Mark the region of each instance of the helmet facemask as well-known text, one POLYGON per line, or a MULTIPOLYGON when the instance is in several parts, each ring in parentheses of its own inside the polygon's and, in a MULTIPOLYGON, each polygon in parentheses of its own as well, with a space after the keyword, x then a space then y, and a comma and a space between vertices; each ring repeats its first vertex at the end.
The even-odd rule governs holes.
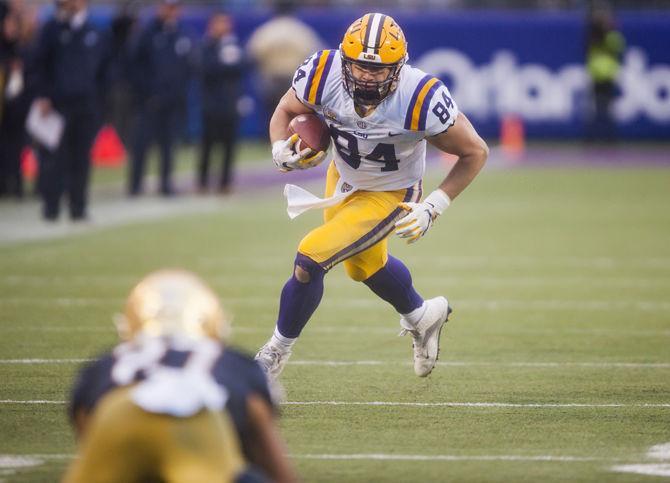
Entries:
POLYGON ((400 72, 405 62, 405 58, 396 63, 391 64, 387 64, 368 62, 350 59, 341 51, 342 63, 342 72, 345 89, 355 102, 355 104, 369 106, 377 106, 395 90, 400 72), (353 71, 355 65, 364 70, 373 71, 381 69, 390 69, 386 78, 382 80, 361 80, 356 78, 353 71))

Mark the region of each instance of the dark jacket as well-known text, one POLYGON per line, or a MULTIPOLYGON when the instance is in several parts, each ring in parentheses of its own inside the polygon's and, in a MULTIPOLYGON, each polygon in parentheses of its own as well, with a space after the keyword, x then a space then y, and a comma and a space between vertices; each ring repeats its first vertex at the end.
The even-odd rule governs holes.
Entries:
POLYGON ((75 29, 67 22, 51 19, 43 26, 37 46, 35 58, 35 66, 36 96, 50 98, 57 108, 84 107, 99 108, 100 95, 105 90, 106 80, 106 68, 109 60, 108 39, 107 34, 87 19, 81 27, 75 29))
POLYGON ((138 100, 142 103, 152 99, 167 103, 174 102, 185 103, 192 67, 193 42, 179 24, 172 27, 166 25, 158 19, 153 19, 145 28, 140 35, 132 60, 132 76, 138 100))
POLYGON ((219 40, 206 39, 201 49, 200 70, 200 78, 201 82, 203 111, 227 117, 237 117, 237 102, 242 94, 242 81, 246 65, 243 52, 234 35, 219 40))

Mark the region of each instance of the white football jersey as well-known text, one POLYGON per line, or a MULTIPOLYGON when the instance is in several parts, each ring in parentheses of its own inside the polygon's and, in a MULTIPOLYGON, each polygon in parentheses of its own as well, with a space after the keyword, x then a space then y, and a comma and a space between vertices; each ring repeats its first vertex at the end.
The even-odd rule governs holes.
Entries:
POLYGON ((426 138, 443 132, 453 125, 458 114, 458 109, 447 87, 437 78, 407 64, 401 70, 396 90, 377 106, 373 113, 363 118, 355 112, 353 100, 344 87, 339 50, 323 50, 311 56, 297 69, 292 85, 298 99, 319 114, 329 126, 332 140, 332 154, 342 181, 358 189, 373 191, 387 191, 408 188, 421 180, 425 171, 426 138))

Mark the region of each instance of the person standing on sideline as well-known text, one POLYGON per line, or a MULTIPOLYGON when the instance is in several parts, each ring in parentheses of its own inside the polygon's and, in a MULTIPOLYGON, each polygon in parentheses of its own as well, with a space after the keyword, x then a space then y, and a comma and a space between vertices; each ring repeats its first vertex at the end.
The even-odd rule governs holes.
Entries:
POLYGON ((175 192, 172 182, 173 160, 173 149, 184 115, 192 61, 193 43, 180 23, 181 7, 179 0, 162 0, 158 8, 156 17, 152 19, 140 35, 133 58, 133 76, 139 107, 138 119, 132 151, 132 161, 130 167, 128 192, 131 197, 142 194, 147 151, 154 139, 159 144, 161 160, 160 167, 160 194, 164 196, 173 196, 175 192))
POLYGON ((601 8, 592 12, 589 25, 587 52, 587 70, 591 80, 593 105, 594 109, 591 119, 589 132, 591 141, 614 141, 616 136, 616 128, 611 111, 611 106, 616 94, 616 80, 621 67, 621 59, 625 46, 625 40, 621 33, 614 28, 614 23, 610 13, 601 8))
POLYGON ((232 175, 239 120, 239 116, 237 106, 241 93, 245 62, 242 51, 234 34, 232 20, 228 15, 218 13, 211 16, 201 53, 200 77, 202 90, 203 128, 200 161, 198 171, 198 185, 200 193, 207 191, 211 149, 215 143, 220 142, 223 148, 223 160, 222 171, 218 186, 219 191, 223 194, 229 194, 231 187, 232 175))
POLYGON ((29 101, 26 70, 28 34, 26 35, 26 26, 30 23, 23 8, 14 6, 11 7, 4 2, 0 2, 0 197, 7 195, 21 199, 24 193, 21 169, 21 153, 26 143, 25 122, 29 101))
POLYGON ((37 105, 43 116, 54 110, 64 116, 65 126, 59 145, 53 152, 46 149, 39 149, 40 175, 40 190, 44 201, 43 216, 47 221, 54 221, 59 217, 61 195, 67 190, 71 220, 76 221, 86 220, 87 214, 87 197, 90 169, 90 151, 100 125, 101 93, 104 89, 108 59, 108 43, 105 33, 92 23, 88 17, 87 0, 60 0, 58 14, 44 25, 37 47, 35 62, 35 68, 37 105))
POLYGON ((109 89, 107 93, 106 106, 106 118, 113 126, 126 149, 131 147, 133 122, 135 118, 134 101, 130 76, 130 67, 132 48, 132 41, 136 36, 136 28, 138 23, 137 14, 138 5, 133 1, 126 0, 120 7, 112 20, 110 28, 111 33, 109 89))
POLYGON ((264 109, 264 129, 269 126, 270 118, 280 100, 290 85, 296 69, 306 58, 321 47, 322 41, 312 28, 292 15, 295 4, 295 0, 278 0, 275 5, 276 12, 273 18, 256 29, 249 40, 247 46, 250 57, 255 62, 260 78, 260 92, 264 109))

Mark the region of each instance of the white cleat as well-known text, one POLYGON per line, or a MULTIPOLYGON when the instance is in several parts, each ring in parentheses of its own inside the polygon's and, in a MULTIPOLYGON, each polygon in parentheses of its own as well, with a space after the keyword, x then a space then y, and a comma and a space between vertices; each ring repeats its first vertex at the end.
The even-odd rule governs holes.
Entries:
POLYGON ((283 350, 267 342, 265 345, 261 347, 255 357, 255 359, 271 380, 276 380, 282 371, 291 354, 291 350, 283 350))
POLYGON ((400 323, 402 328, 401 335, 411 334, 413 341, 414 369, 417 376, 421 377, 425 377, 431 373, 436 364, 439 353, 439 343, 442 327, 447 322, 449 315, 452 311, 446 298, 444 297, 437 297, 426 301, 427 307, 423 316, 415 327, 410 324, 402 317, 400 323))

